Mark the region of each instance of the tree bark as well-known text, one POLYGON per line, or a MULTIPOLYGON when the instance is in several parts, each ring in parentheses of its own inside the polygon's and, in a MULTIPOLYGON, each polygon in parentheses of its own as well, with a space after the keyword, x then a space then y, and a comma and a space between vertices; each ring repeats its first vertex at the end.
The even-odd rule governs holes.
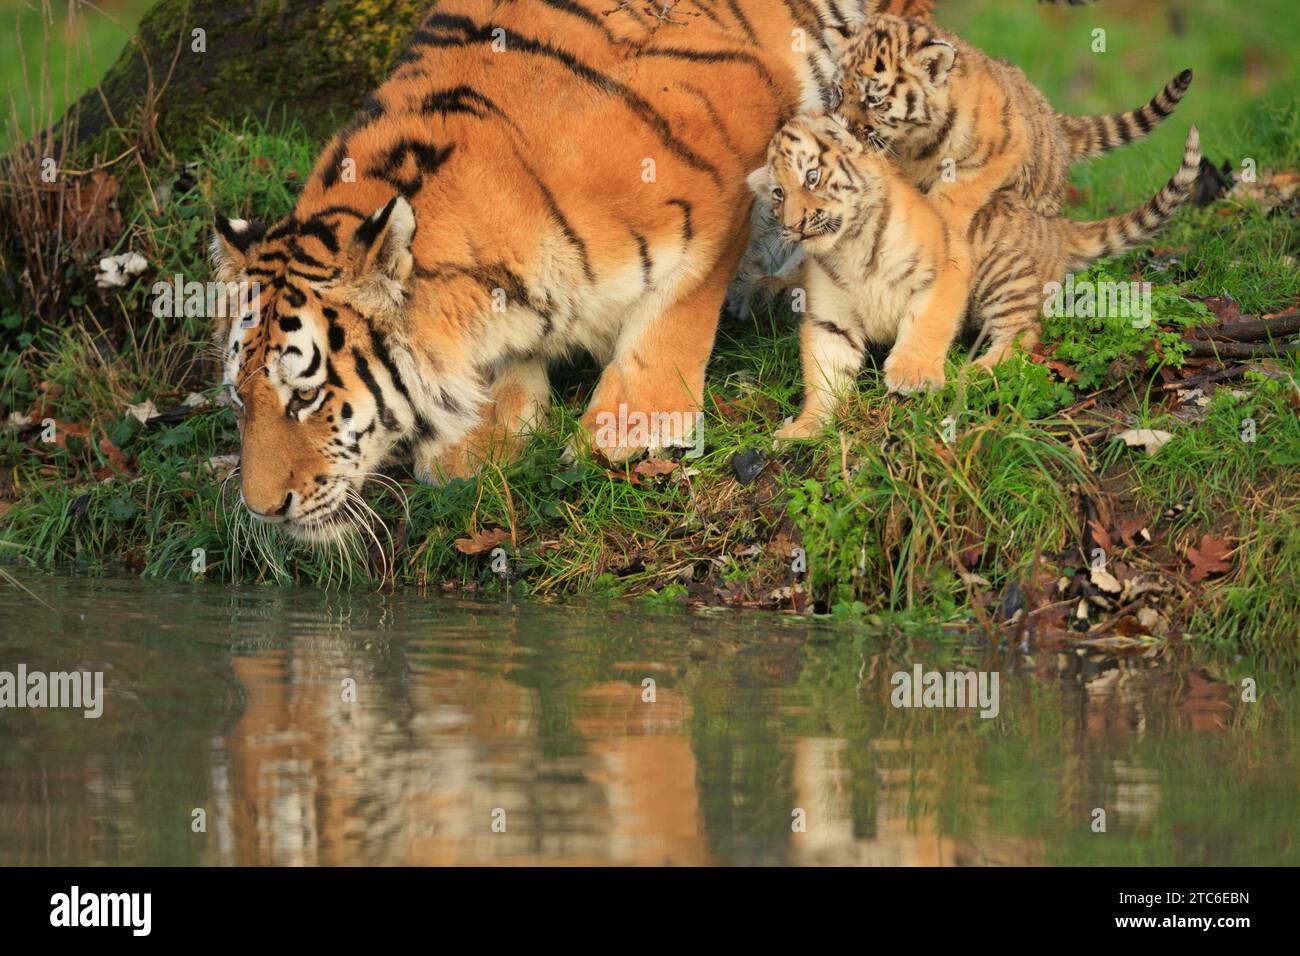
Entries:
POLYGON ((160 0, 144 17, 137 35, 95 89, 82 98, 68 115, 76 117, 81 143, 98 137, 117 124, 130 129, 138 125, 141 111, 154 99, 159 136, 168 148, 183 149, 210 120, 235 124, 250 116, 278 118, 282 111, 322 138, 344 121, 383 78, 404 47, 409 34, 430 6, 432 0, 160 0))

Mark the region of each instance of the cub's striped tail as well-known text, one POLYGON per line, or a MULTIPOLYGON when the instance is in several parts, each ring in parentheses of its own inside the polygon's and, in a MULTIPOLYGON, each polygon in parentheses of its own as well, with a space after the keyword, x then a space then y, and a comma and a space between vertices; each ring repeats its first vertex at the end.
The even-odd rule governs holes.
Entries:
POLYGON ((1072 159, 1092 158, 1142 138, 1174 112, 1193 80, 1192 70, 1188 69, 1175 76, 1148 104, 1131 111, 1113 115, 1079 116, 1056 114, 1059 124, 1067 139, 1072 159))
MULTIPOLYGON (((874 14, 886 14, 915 19, 928 19, 937 0, 875 0, 868 4, 868 11, 874 14)), ((1056 3, 1067 3, 1071 5, 1083 5, 1093 2, 1093 0, 1039 0, 1039 2, 1056 3)))
POLYGON ((1181 166, 1160 192, 1140 208, 1130 213, 1090 222, 1063 221, 1063 243, 1068 269, 1077 269, 1098 258, 1114 255, 1149 239, 1169 220, 1178 207, 1191 195, 1198 177, 1201 158, 1198 128, 1192 125, 1187 137, 1181 166))

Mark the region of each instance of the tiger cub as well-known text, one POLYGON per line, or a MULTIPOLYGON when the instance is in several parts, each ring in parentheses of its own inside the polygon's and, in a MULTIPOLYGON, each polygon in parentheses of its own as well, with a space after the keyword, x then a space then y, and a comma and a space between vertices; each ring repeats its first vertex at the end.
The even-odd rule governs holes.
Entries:
POLYGON ((1002 188, 977 212, 968 235, 975 275, 972 287, 968 324, 982 329, 990 344, 978 364, 989 371, 1009 355, 1017 344, 1027 349, 1037 343, 1047 284, 1062 281, 1067 270, 1078 270, 1096 259, 1120 253, 1151 238, 1190 196, 1199 176, 1200 157, 1199 134, 1194 125, 1188 134, 1180 167, 1159 193, 1136 211, 1092 222, 1080 222, 1034 212, 1012 186, 1002 188))
POLYGON ((1070 160, 1095 155, 1141 137, 1174 110, 1191 81, 1191 71, 1183 71, 1143 108, 1115 116, 1077 117, 1060 115, 1016 66, 989 57, 966 42, 928 22, 875 14, 844 36, 831 29, 825 34, 836 56, 838 109, 857 136, 891 155, 911 181, 938 203, 948 225, 963 232, 977 211, 1004 185, 1012 185, 1031 211, 1054 217, 1064 204, 1070 160))
POLYGON ((1001 189, 976 215, 967 238, 948 230, 934 205, 882 154, 864 146, 838 120, 820 113, 796 117, 779 130, 769 146, 767 164, 747 177, 751 189, 773 206, 784 239, 798 242, 806 254, 805 279, 808 311, 799 330, 806 402, 797 420, 777 431, 777 439, 804 439, 820 431, 861 366, 867 343, 895 343, 884 365, 887 389, 906 393, 943 385, 944 358, 965 317, 987 329, 992 341, 982 363, 990 368, 1012 347, 1018 334, 1033 344, 1047 284, 1061 279, 1066 268, 1077 268, 1096 258, 1117 253, 1152 236, 1190 195, 1201 164, 1197 128, 1190 129, 1180 169, 1158 194, 1134 212, 1093 222, 1077 222, 1033 212, 1012 187, 1001 189))
POLYGON ((861 145, 843 125, 824 113, 798 115, 779 129, 769 146, 766 164, 748 176, 750 188, 773 206, 783 240, 798 242, 807 258, 804 271, 808 308, 800 333, 805 400, 802 415, 777 433, 779 439, 807 438, 821 428, 860 369, 868 343, 894 343, 883 367, 888 390, 905 394, 943 385, 945 357, 962 324, 971 283, 970 256, 962 235, 947 229, 934 206, 881 155, 861 145))

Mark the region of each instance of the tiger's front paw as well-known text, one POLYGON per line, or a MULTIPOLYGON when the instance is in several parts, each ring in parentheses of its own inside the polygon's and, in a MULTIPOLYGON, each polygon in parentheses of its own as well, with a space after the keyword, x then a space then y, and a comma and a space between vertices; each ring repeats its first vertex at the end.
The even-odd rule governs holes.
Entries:
POLYGON ((906 395, 921 392, 938 390, 944 385, 945 379, 944 363, 942 356, 936 359, 891 353, 884 363, 885 383, 889 392, 906 395))
POLYGON ((774 436, 777 441, 797 441, 810 439, 815 437, 822 431, 827 423, 818 417, 801 415, 778 430, 774 436))
POLYGON ((480 470, 481 462, 470 455, 464 444, 449 446, 431 442, 417 446, 413 453, 412 470, 417 480, 423 484, 440 487, 457 478, 469 479, 475 477, 480 470))

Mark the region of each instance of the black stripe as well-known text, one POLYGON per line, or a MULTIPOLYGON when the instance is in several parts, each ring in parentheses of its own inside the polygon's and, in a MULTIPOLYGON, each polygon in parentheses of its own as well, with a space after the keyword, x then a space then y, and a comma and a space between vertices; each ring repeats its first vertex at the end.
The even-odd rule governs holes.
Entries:
POLYGON ((644 282, 647 287, 651 285, 652 279, 652 263, 646 239, 643 235, 634 229, 629 229, 638 246, 643 273, 644 282))
POLYGON ((952 129, 956 114, 956 110, 950 110, 942 125, 935 131, 934 138, 926 145, 912 153, 913 159, 922 160, 931 158, 946 141, 952 129))
POLYGON ((570 0, 541 0, 548 6, 582 20, 599 29, 610 43, 617 43, 618 39, 593 12, 570 0))
POLYGON ((713 64, 720 63, 742 63, 753 68, 769 88, 774 88, 775 80, 764 64, 751 54, 738 51, 703 51, 678 48, 657 47, 644 49, 640 56, 651 57, 663 57, 691 62, 696 62, 713 64))
POLYGON ((682 210, 683 214, 683 235, 684 243, 688 244, 693 240, 692 205, 689 201, 682 199, 675 198, 667 200, 667 204, 679 206, 682 210))
POLYGON ((352 352, 357 373, 363 383, 370 391, 375 401, 378 419, 385 429, 392 431, 397 430, 397 422, 388 408, 381 390, 371 371, 364 355, 357 349, 353 347, 352 352))
POLYGON ((314 273, 309 273, 290 266, 288 272, 290 275, 302 278, 311 282, 326 282, 338 277, 341 270, 337 268, 333 268, 327 273, 320 274, 314 273))
POLYGON ((301 378, 309 378, 315 375, 320 366, 321 360, 321 352, 318 346, 313 342, 313 354, 312 359, 308 366, 301 374, 301 378))
POLYGON ((854 351, 859 353, 862 351, 862 347, 848 331, 833 323, 823 320, 817 319, 812 321, 815 327, 843 338, 850 346, 854 351))
POLYGON ((447 36, 421 31, 417 33, 416 46, 458 47, 470 44, 489 44, 498 39, 504 39, 506 51, 547 57, 563 65, 579 78, 604 92, 619 97, 636 116, 652 128, 674 155, 692 167, 710 175, 720 187, 724 184, 717 168, 707 161, 674 135, 669 123, 653 106, 629 86, 593 68, 570 53, 533 38, 524 36, 489 22, 479 27, 466 17, 433 14, 426 22, 462 32, 462 36, 447 36))
POLYGON ((381 178, 392 185, 408 199, 414 196, 422 187, 425 177, 435 175, 451 156, 455 145, 442 146, 409 138, 404 138, 387 149, 377 161, 370 166, 367 174, 381 178), (408 176, 401 175, 401 171, 410 160, 414 163, 414 172, 408 176))
MULTIPOLYGON (((315 237, 323 244, 330 253, 337 253, 339 248, 338 240, 333 230, 326 223, 314 218, 297 224, 296 232, 299 237, 315 237)), ((324 268, 324 264, 311 259, 300 253, 296 256, 307 264, 324 268)))
POLYGON ((462 85, 453 88, 431 92, 422 99, 420 108, 423 113, 456 114, 470 115, 480 119, 488 115, 494 115, 504 120, 517 132, 523 133, 516 123, 491 99, 468 86, 462 85))
POLYGON ((714 105, 705 92, 691 84, 682 82, 678 84, 679 88, 693 95, 701 101, 713 124, 730 152, 735 153, 741 153, 740 149, 732 139, 724 121, 714 105))
POLYGON ((594 281, 594 272, 591 266, 586 243, 574 230, 558 205, 552 191, 516 150, 515 155, 522 166, 542 194, 551 215, 558 223, 567 240, 575 247, 581 258, 584 274, 588 282, 594 281))
POLYGON ((372 327, 369 332, 371 347, 379 361, 384 367, 398 392, 403 396, 409 406, 414 407, 410 394, 382 337, 378 331, 372 327))
POLYGON ((727 0, 727 4, 730 11, 752 44, 759 45, 760 41, 753 27, 739 6, 736 0, 727 0))
POLYGON ((365 219, 366 215, 354 207, 340 204, 336 204, 324 208, 311 214, 310 219, 324 219, 334 215, 343 214, 352 216, 358 219, 365 219))

